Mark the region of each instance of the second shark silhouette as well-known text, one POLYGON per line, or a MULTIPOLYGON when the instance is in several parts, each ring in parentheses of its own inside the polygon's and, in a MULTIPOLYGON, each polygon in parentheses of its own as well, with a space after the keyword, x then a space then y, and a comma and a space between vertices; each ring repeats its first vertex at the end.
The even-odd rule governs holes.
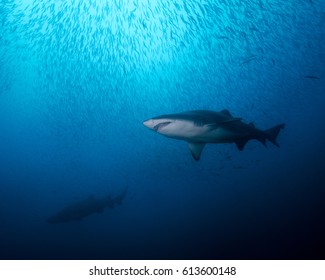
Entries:
POLYGON ((49 223, 54 224, 68 222, 81 220, 85 217, 94 214, 103 212, 105 208, 113 209, 117 205, 121 205, 124 198, 127 192, 127 187, 122 193, 114 198, 110 195, 104 198, 95 199, 92 195, 86 199, 79 201, 64 208, 60 211, 49 218, 47 220, 49 223))

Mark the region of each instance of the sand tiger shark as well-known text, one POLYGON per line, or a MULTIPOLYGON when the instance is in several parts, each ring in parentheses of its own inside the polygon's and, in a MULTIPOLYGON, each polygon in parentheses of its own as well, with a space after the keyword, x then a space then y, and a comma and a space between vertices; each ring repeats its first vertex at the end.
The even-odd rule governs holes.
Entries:
POLYGON ((106 207, 112 209, 117 205, 121 205, 127 191, 127 187, 123 192, 114 198, 110 194, 106 197, 102 198, 96 198, 91 196, 86 199, 79 201, 64 208, 60 211, 46 220, 50 223, 53 224, 81 220, 85 217, 97 213, 102 213, 106 207))
POLYGON ((190 111, 173 114, 161 115, 144 121, 143 124, 150 129, 158 133, 170 138, 186 141, 193 157, 197 162, 200 158, 202 151, 207 143, 235 143, 238 149, 242 151, 249 140, 256 139, 266 146, 266 139, 279 148, 279 146, 276 140, 280 130, 284 128, 284 124, 277 125, 267 130, 261 130, 255 127, 253 123, 244 123, 241 118, 233 117, 228 110, 223 110, 219 112, 204 110, 198 110, 194 111, 190 111))

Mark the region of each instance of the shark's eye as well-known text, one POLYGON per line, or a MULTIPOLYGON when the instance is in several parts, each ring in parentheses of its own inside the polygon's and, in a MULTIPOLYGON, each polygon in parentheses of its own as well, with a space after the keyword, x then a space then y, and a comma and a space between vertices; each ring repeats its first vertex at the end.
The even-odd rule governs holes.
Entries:
POLYGON ((153 129, 156 131, 158 131, 164 127, 168 126, 171 122, 164 122, 160 123, 156 125, 155 125, 153 129))

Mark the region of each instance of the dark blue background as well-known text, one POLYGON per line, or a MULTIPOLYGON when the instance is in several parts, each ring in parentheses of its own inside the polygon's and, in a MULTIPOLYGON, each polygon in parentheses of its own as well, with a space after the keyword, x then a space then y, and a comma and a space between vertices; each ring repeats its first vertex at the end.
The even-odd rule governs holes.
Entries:
POLYGON ((304 1, 257 0, 205 1, 110 1, 4 0, 0 5, 0 259, 324 259, 325 137, 325 89, 324 74, 325 2, 320 0, 304 1), (199 162, 193 161, 186 143, 157 135, 142 125, 143 120, 158 115, 197 109, 227 110, 264 130, 283 122, 287 125, 278 137, 280 149, 271 145, 266 150, 259 142, 251 141, 241 153, 234 145, 207 145, 199 162), (91 195, 98 197, 118 194, 127 186, 128 192, 122 205, 88 217, 81 221, 53 225, 46 222, 47 218, 66 206, 91 195))

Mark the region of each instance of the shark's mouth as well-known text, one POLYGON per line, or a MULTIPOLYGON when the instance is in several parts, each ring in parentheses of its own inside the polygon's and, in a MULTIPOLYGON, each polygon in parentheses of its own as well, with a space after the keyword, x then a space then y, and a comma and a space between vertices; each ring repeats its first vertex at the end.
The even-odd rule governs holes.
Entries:
POLYGON ((153 129, 154 130, 158 132, 158 131, 167 126, 172 122, 163 122, 161 123, 160 123, 154 126, 153 129))

